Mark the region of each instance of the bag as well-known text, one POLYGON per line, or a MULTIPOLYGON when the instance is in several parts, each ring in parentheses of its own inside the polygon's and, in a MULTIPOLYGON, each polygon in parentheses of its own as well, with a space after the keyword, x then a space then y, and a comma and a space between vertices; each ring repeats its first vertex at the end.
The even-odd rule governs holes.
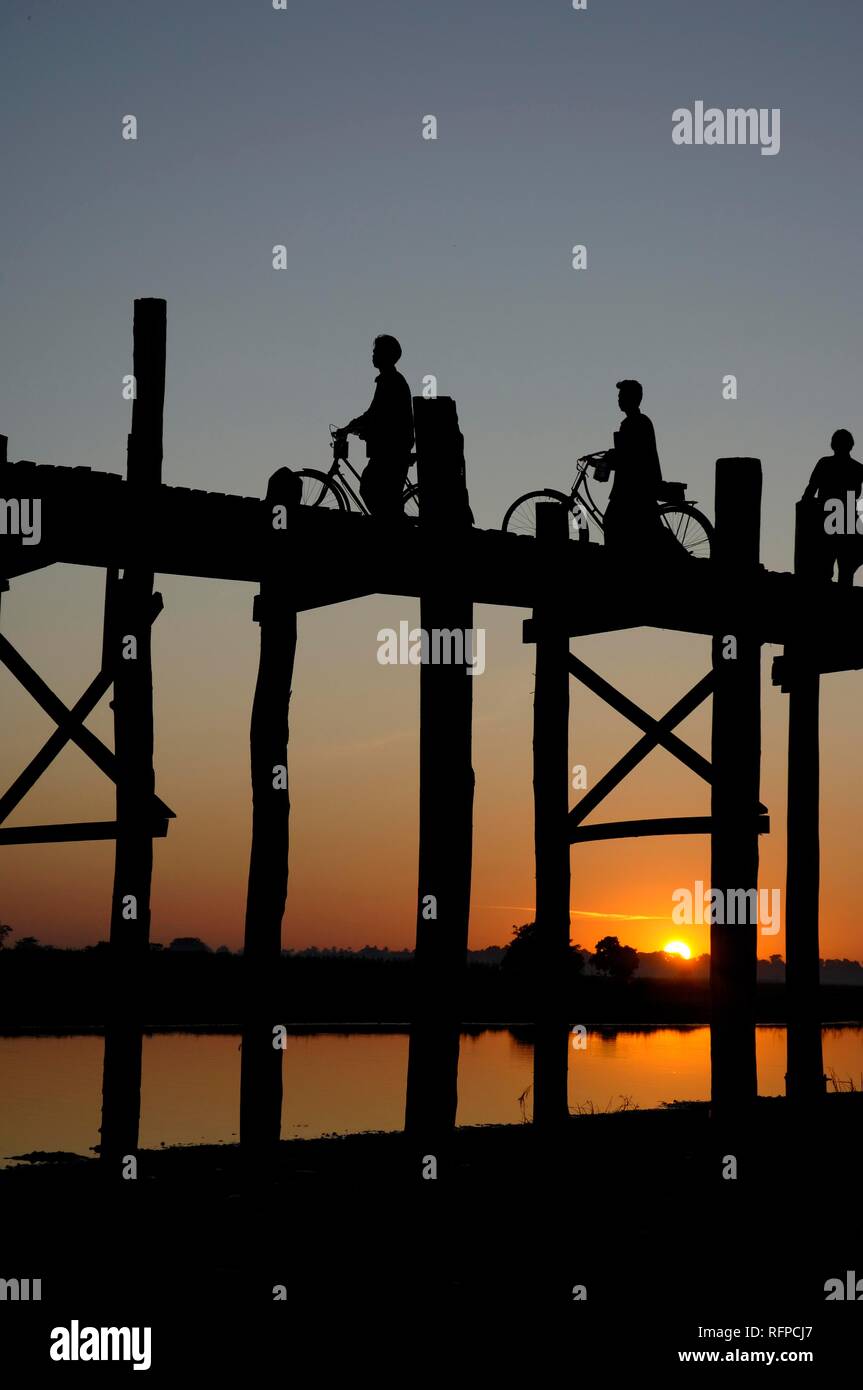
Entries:
POLYGON ((665 482, 663 481, 657 489, 656 494, 658 500, 665 502, 677 502, 681 503, 685 501, 686 484, 681 482, 665 482))

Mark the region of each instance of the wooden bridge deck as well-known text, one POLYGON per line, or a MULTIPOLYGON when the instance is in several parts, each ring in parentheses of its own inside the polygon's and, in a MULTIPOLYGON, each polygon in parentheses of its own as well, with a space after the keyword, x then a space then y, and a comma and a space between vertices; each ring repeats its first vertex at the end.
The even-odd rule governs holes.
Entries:
POLYGON ((863 668, 863 589, 848 590, 761 568, 745 598, 726 593, 710 561, 689 560, 678 569, 645 573, 643 566, 627 575, 602 546, 573 539, 549 554, 532 538, 476 528, 445 538, 421 525, 385 526, 359 514, 301 508, 291 514, 287 530, 273 530, 269 504, 260 499, 160 484, 150 505, 140 503, 120 474, 19 462, 0 465, 0 499, 40 498, 42 534, 39 546, 26 546, 18 536, 0 535, 0 574, 10 578, 58 563, 110 568, 142 563, 160 573, 259 583, 264 573, 282 572, 299 610, 374 593, 418 597, 431 585, 445 584, 474 602, 533 609, 540 587, 553 577, 570 596, 572 635, 648 626, 701 634, 754 629, 761 642, 777 644, 805 639, 808 659, 822 671, 863 668))

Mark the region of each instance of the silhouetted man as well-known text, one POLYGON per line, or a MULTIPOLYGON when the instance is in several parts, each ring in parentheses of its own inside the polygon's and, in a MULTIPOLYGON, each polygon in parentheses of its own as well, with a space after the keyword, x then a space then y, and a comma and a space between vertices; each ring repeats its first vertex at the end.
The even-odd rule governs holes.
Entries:
POLYGON ((625 417, 614 435, 614 448, 606 458, 614 473, 614 482, 604 517, 605 543, 621 551, 641 551, 646 546, 662 546, 664 528, 660 519, 657 505, 658 495, 662 485, 662 476, 652 421, 640 409, 643 393, 641 384, 633 379, 617 382, 618 404, 625 417))
POLYGON ((838 565, 838 583, 853 586, 854 573, 863 561, 863 550, 857 527, 857 505, 863 492, 863 466, 850 456, 855 441, 849 430, 839 429, 831 437, 832 454, 818 459, 803 495, 802 501, 820 504, 822 533, 816 548, 817 561, 813 571, 823 578, 832 581, 834 566, 838 565))
POLYGON ((378 372, 373 400, 366 412, 338 431, 340 435, 355 434, 364 440, 368 462, 361 478, 360 489, 363 500, 373 515, 397 520, 403 516, 402 497, 407 477, 414 437, 410 387, 395 366, 403 353, 399 342, 391 335, 381 335, 374 339, 372 361, 378 372))

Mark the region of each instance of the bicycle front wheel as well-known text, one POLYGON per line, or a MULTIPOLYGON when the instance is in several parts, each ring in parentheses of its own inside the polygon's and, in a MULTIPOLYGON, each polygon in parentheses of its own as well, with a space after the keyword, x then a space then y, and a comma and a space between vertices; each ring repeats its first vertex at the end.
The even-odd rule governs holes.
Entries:
POLYGON ((406 517, 412 519, 417 519, 419 516, 419 483, 408 486, 403 495, 403 512, 406 517))
POLYGON ((670 503, 660 506, 659 511, 661 520, 685 553, 691 557, 699 559, 709 559, 714 533, 712 523, 690 503, 670 503))
POLYGON ((550 489, 544 489, 525 494, 514 502, 505 514, 501 529, 506 532, 536 537, 536 504, 556 501, 566 507, 570 514, 570 534, 575 535, 584 524, 583 512, 578 502, 568 494, 550 489))
POLYGON ((302 469, 296 474, 302 479, 301 505, 320 509, 344 511, 348 509, 348 504, 344 495, 332 479, 322 472, 312 469, 302 469))

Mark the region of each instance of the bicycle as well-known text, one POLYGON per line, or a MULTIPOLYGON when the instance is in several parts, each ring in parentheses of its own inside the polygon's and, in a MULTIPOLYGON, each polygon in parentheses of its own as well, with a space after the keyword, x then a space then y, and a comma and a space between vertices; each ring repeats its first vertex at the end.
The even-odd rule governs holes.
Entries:
MULTIPOLYGON (((357 510, 366 515, 371 515, 359 491, 361 475, 349 461, 348 436, 339 433, 335 426, 329 425, 333 462, 327 472, 310 468, 298 470, 297 476, 302 478, 301 505, 341 511, 357 510), (341 469, 343 464, 355 481, 356 491, 341 469)), ((411 519, 419 518, 419 484, 406 482, 402 500, 405 516, 411 519)), ((409 467, 416 463, 416 454, 411 454, 409 467)))
MULTIPOLYGON (((556 500, 567 507, 571 517, 571 524, 581 537, 590 539, 591 527, 604 536, 603 511, 591 494, 587 478, 588 469, 593 466, 597 482, 607 482, 610 472, 609 449, 582 456, 577 460, 578 470, 569 495, 553 489, 540 489, 525 494, 517 499, 505 513, 501 530, 519 534, 536 536, 536 505, 538 501, 556 500)), ((688 555, 697 558, 709 558, 714 532, 712 524, 685 496, 686 484, 669 482, 662 485, 658 510, 663 523, 688 555)))

